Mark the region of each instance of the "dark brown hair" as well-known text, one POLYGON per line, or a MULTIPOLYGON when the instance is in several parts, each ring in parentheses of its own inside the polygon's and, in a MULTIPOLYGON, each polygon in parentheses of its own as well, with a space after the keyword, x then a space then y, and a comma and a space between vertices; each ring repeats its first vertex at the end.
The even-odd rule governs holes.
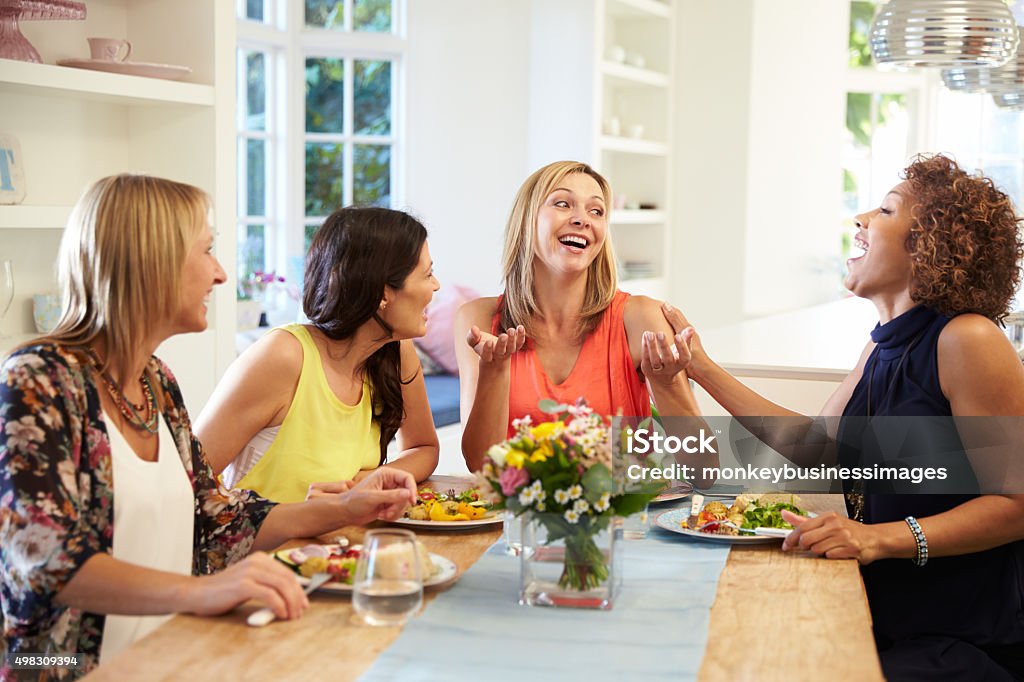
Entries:
POLYGON ((942 155, 916 157, 904 172, 913 206, 911 213, 913 222, 907 244, 912 260, 911 298, 949 317, 972 311, 999 323, 1006 317, 1021 278, 1021 259, 1024 254, 1019 228, 1020 221, 1010 198, 987 177, 967 174, 954 160, 942 155))
MULTIPOLYGON (((384 295, 385 285, 400 290, 409 274, 417 265, 427 234, 425 227, 413 217, 401 211, 379 208, 349 208, 334 211, 314 235, 307 255, 304 279, 303 310, 313 325, 330 339, 341 340, 352 337, 360 326, 372 319, 381 326, 382 339, 391 338, 393 329, 378 315, 378 307, 384 295)), ((400 341, 388 341, 367 360, 364 369, 370 382, 375 418, 380 427, 380 464, 386 461, 387 445, 396 434, 405 416, 401 388, 415 378, 415 374, 406 381, 401 378, 400 341)))

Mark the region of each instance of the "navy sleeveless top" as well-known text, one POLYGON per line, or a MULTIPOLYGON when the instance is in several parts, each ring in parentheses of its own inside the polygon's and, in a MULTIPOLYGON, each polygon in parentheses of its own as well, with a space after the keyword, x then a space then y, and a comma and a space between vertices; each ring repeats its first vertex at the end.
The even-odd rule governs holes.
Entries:
MULTIPOLYGON (((930 635, 941 635, 967 641, 983 649, 1024 646, 1024 541, 977 553, 932 559, 922 568, 907 559, 881 560, 861 568, 872 613, 876 638, 881 649, 892 641, 930 635)), ((872 417, 934 417, 938 420, 890 420, 908 424, 911 433, 895 458, 911 458, 937 450, 962 448, 953 423, 951 408, 940 387, 936 352, 939 336, 951 319, 923 306, 918 306, 883 325, 878 325, 870 334, 877 345, 868 358, 864 372, 847 405, 840 423, 840 452, 861 435, 869 410, 872 417), (923 422, 927 428, 914 428, 923 422), (932 428, 934 422, 944 426, 932 428)), ((893 494, 901 491, 869 483, 863 494, 863 522, 868 523, 902 522, 906 516, 925 517, 947 511, 977 496, 968 494, 893 494)), ((885 448, 864 438, 861 443, 865 450, 885 448)), ((892 465, 891 451, 884 458, 892 465)))

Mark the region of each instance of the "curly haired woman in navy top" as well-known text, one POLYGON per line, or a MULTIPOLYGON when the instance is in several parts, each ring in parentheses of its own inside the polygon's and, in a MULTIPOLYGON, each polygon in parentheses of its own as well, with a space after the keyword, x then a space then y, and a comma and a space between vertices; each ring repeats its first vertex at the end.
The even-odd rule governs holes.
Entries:
MULTIPOLYGON (((884 197, 879 208, 857 216, 855 243, 865 253, 848 261, 847 288, 876 305, 880 319, 857 364, 824 406, 822 415, 839 417, 840 443, 857 442, 855 429, 869 417, 1024 416, 1024 368, 998 323, 1006 317, 1019 282, 1022 250, 1018 219, 1010 199, 987 178, 968 175, 951 158, 920 157, 905 170, 905 179, 884 197)), ((958 679, 1010 680, 1024 678, 1024 495, 882 494, 869 486, 862 494, 847 494, 850 519, 831 513, 808 519, 783 512, 795 528, 783 549, 802 549, 831 558, 856 558, 862 566, 881 663, 888 679, 958 679)), ((751 391, 709 359, 693 329, 688 329, 693 356, 689 374, 734 415, 797 416, 751 391)), ((689 327, 684 317, 668 307, 665 312, 677 331, 689 327)), ((962 428, 950 438, 977 447, 962 428)), ((919 439, 911 450, 923 451, 925 441, 919 439)))

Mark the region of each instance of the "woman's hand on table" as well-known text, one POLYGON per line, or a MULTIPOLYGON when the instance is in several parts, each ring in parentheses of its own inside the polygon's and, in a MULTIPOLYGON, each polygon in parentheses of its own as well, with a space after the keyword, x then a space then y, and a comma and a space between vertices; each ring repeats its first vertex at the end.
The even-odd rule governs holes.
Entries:
POLYGON ((782 518, 795 528, 785 539, 782 548, 784 552, 799 549, 832 559, 855 559, 863 566, 883 557, 879 532, 871 526, 841 516, 832 511, 810 518, 795 514, 787 510, 782 510, 782 518))
POLYGON ((415 478, 410 473, 400 469, 389 467, 380 467, 342 493, 346 513, 349 517, 348 523, 361 525, 377 520, 394 520, 400 517, 408 506, 416 503, 417 489, 415 478))
POLYGON ((251 599, 257 600, 271 608, 278 619, 298 618, 310 604, 294 574, 267 554, 258 552, 216 574, 196 578, 191 581, 185 595, 185 611, 201 616, 220 615, 251 599))
POLYGON ((513 354, 522 348, 526 340, 525 328, 521 325, 516 328, 511 328, 497 336, 480 330, 479 326, 473 325, 466 337, 467 343, 480 357, 481 365, 499 365, 507 361, 513 354))

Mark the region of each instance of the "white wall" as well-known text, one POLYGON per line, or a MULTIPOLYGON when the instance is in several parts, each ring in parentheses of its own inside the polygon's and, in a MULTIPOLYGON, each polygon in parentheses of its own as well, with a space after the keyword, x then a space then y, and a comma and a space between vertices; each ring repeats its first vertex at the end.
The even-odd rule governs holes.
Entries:
POLYGON ((527 156, 528 56, 530 3, 519 0, 413 0, 408 3, 409 48, 408 83, 407 209, 422 219, 430 232, 430 247, 441 284, 466 284, 488 294, 499 291, 502 234, 514 194, 528 173, 527 156))
POLYGON ((676 65, 678 84, 675 91, 674 214, 671 266, 667 269, 670 297, 699 329, 720 326, 739 320, 742 316, 745 276, 743 269, 743 246, 746 232, 751 61, 751 40, 754 0, 733 0, 727 3, 683 0, 679 8, 676 65))
POLYGON ((845 108, 844 85, 848 28, 848 0, 730 0, 711 3, 698 0, 681 0, 676 70, 680 77, 676 103, 676 219, 670 287, 671 296, 698 327, 720 326, 744 319, 811 305, 834 298, 840 281, 836 263, 826 263, 820 254, 838 252, 837 224, 841 192, 840 147, 845 108))
POLYGON ((847 63, 848 3, 844 0, 763 0, 754 4, 747 185, 744 314, 757 316, 808 306, 835 298, 840 275, 835 263, 829 263, 821 256, 840 250, 836 227, 841 213, 841 144, 845 113, 844 77, 847 63))

